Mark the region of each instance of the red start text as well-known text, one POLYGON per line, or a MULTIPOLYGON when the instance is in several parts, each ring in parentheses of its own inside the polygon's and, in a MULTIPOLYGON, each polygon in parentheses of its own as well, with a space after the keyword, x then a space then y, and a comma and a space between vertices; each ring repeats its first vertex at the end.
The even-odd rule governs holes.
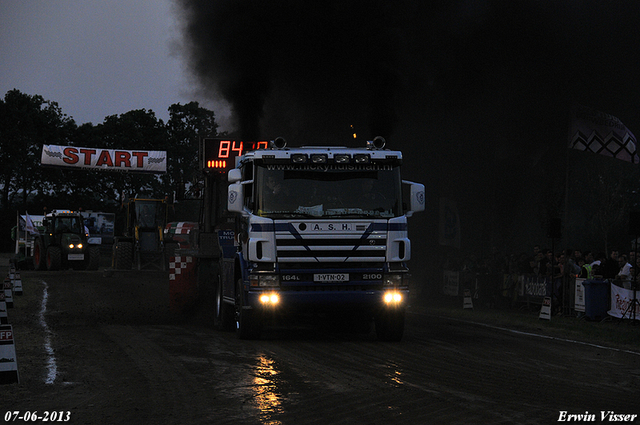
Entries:
POLYGON ((143 168, 144 164, 144 158, 148 156, 148 152, 126 151, 113 151, 113 155, 109 150, 100 150, 94 149, 66 147, 63 151, 64 156, 63 161, 68 164, 74 165, 79 163, 86 166, 92 165, 93 158, 96 158, 95 166, 102 166, 118 168, 143 168))

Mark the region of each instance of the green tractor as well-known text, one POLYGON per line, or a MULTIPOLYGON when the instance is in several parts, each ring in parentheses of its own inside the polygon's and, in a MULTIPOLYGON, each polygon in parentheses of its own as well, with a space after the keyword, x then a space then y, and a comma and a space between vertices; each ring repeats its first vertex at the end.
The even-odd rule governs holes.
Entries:
POLYGON ((151 269, 166 270, 165 251, 166 245, 172 241, 164 240, 164 229, 167 222, 167 201, 163 199, 148 199, 132 198, 127 203, 127 222, 124 235, 115 237, 112 254, 112 268, 117 269, 124 269, 128 270, 134 267, 138 270, 151 269))
POLYGON ((83 218, 80 213, 68 210, 54 210, 43 218, 41 233, 35 237, 33 252, 33 262, 35 270, 65 270, 70 267, 76 270, 97 270, 100 262, 100 254, 99 247, 95 245, 89 245, 88 238, 83 222, 83 218))

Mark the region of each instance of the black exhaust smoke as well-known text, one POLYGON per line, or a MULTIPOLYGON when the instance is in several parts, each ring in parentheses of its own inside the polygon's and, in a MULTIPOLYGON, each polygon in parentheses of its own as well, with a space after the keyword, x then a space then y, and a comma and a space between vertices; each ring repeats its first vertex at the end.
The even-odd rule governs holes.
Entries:
POLYGON ((326 138, 350 137, 350 125, 354 125, 362 139, 378 135, 389 137, 397 121, 395 106, 400 80, 397 66, 398 38, 398 23, 390 6, 391 2, 372 1, 336 0, 319 2, 307 1, 212 0, 179 0, 185 12, 185 29, 192 69, 210 98, 223 97, 231 104, 239 136, 245 138, 270 137, 281 134, 293 139, 301 137, 308 141, 328 142, 326 138))
MULTIPOLYGON (((444 1, 376 0, 178 0, 185 12, 185 26, 192 68, 211 98, 222 96, 230 102, 243 138, 284 136, 292 143, 341 144, 340 135, 348 136, 353 124, 359 140, 350 145, 358 146, 378 135, 385 137, 390 148, 404 150, 405 177, 428 183, 432 207, 440 197, 458 199, 467 252, 485 252, 489 245, 507 246, 538 232, 536 211, 557 211, 557 181, 563 182, 570 108, 573 101, 615 115, 631 127, 640 120, 640 85, 636 65, 640 60, 637 1, 604 2, 600 0, 542 2, 538 0, 458 0, 444 1)), ((413 247, 428 243, 437 232, 437 212, 433 212, 413 247)), ((423 258, 439 258, 434 252, 423 258)))

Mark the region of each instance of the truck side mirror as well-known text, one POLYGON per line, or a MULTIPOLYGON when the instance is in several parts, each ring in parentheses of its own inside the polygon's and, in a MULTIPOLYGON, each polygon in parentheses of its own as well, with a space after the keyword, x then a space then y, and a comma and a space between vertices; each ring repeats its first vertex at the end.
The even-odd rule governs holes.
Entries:
POLYGON ((402 183, 408 186, 408 192, 410 197, 409 202, 409 210, 405 212, 407 217, 411 217, 415 212, 420 212, 425 210, 425 205, 426 201, 425 196, 425 189, 423 184, 406 181, 403 180, 402 183))
POLYGON ((227 208, 229 212, 243 213, 244 209, 244 204, 243 206, 244 198, 244 186, 240 183, 231 183, 228 188, 228 201, 227 208))
POLYGON ((242 179, 242 175, 240 169, 234 168, 235 169, 231 169, 228 173, 228 181, 231 183, 235 183, 241 180, 242 179))

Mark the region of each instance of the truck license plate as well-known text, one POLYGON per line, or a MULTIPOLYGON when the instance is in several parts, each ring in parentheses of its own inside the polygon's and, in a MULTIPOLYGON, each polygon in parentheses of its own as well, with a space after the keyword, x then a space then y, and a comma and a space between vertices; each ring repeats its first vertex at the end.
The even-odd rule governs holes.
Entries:
POLYGON ((324 274, 314 274, 314 282, 345 282, 349 281, 349 274, 345 273, 328 273, 324 274))
POLYGON ((69 261, 84 260, 84 254, 68 254, 68 259, 69 261))

